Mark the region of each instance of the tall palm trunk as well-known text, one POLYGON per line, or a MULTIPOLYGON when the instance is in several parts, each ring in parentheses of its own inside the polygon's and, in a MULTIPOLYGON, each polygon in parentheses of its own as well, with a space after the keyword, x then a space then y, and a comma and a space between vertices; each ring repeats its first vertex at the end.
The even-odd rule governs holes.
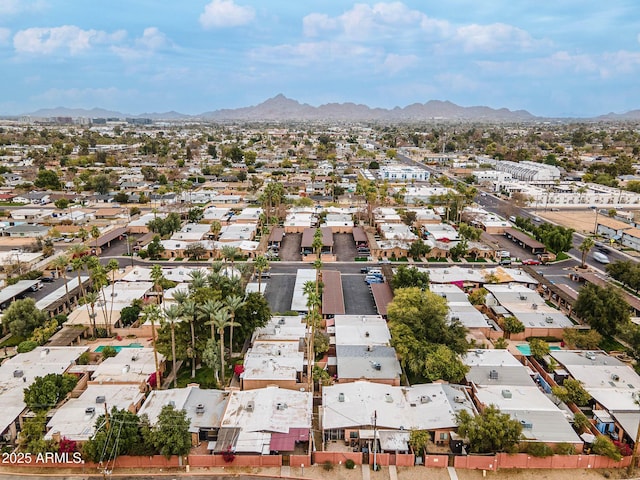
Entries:
POLYGON ((192 318, 190 322, 191 339, 192 351, 192 362, 191 366, 192 372, 190 377, 195 378, 196 374, 195 372, 196 368, 196 355, 195 338, 194 323, 194 319, 192 318))
POLYGON ((177 388, 177 382, 176 359, 176 354, 175 331, 175 322, 171 321, 171 338, 172 360, 172 369, 174 377, 173 381, 174 385, 174 388, 177 388))
POLYGON ((225 380, 225 369, 224 348, 224 329, 219 329, 220 345, 220 350, 221 372, 221 381, 224 386, 225 380))
POLYGON ((66 302, 68 311, 69 312, 71 312, 71 305, 68 286, 68 283, 65 269, 59 269, 58 273, 60 277, 60 272, 62 272, 62 276, 64 281, 66 302))

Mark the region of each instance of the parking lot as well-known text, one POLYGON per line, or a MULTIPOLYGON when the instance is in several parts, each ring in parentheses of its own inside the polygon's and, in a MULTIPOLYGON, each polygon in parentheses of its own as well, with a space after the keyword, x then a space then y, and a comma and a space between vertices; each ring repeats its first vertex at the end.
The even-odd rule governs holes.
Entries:
POLYGON ((357 256, 357 252, 354 240, 353 234, 349 233, 337 233, 333 235, 334 243, 334 252, 337 258, 337 261, 353 261, 356 256, 357 256))
MULTIPOLYGON (((363 315, 376 314, 375 304, 369 287, 364 281, 365 275, 358 273, 345 273, 341 275, 346 314, 359 314, 363 315)), ((290 310, 296 276, 295 272, 289 273, 272 273, 271 278, 265 281, 266 286, 265 291, 265 296, 269 304, 272 311, 282 313, 290 310)), ((327 265, 326 268, 333 270, 341 270, 337 265, 327 265)))
POLYGON ((301 247, 302 233, 287 233, 283 239, 280 247, 279 256, 282 261, 302 261, 301 251, 301 247))

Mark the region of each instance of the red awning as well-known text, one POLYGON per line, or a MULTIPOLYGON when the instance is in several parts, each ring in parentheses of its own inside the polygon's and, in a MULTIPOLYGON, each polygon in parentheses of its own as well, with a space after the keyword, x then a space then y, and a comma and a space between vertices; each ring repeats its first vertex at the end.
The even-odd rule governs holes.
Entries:
POLYGON ((291 428, 288 433, 273 433, 271 436, 270 451, 289 452, 295 450, 295 442, 304 442, 308 441, 309 435, 309 428, 291 428))

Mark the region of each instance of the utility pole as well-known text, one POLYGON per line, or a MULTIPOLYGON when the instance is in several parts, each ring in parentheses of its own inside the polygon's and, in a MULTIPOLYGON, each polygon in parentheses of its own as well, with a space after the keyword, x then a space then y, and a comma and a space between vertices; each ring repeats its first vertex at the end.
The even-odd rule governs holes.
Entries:
POLYGON ((377 446, 376 442, 377 432, 377 410, 375 410, 374 412, 373 425, 374 427, 373 444, 374 468, 374 471, 377 471, 377 446))

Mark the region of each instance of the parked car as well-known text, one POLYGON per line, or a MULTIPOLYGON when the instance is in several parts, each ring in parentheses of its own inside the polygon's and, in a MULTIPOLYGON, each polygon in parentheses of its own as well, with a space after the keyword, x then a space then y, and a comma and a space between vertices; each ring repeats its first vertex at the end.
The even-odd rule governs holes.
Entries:
POLYGON ((526 259, 522 261, 523 266, 524 265, 540 265, 541 263, 541 261, 534 259, 526 259))
POLYGON ((600 252, 594 252, 593 255, 594 260, 600 263, 605 264, 609 264, 610 262, 609 258, 604 254, 600 252))
POLYGON ((361 273, 365 274, 369 272, 370 267, 363 267, 360 269, 360 273, 361 273))
POLYGON ((367 276, 365 279, 365 283, 367 283, 369 285, 376 283, 384 283, 384 279, 378 276, 374 276, 376 275, 372 276, 367 276))
POLYGON ((38 279, 40 282, 47 283, 53 283, 55 280, 55 278, 51 276, 45 276, 38 279))

